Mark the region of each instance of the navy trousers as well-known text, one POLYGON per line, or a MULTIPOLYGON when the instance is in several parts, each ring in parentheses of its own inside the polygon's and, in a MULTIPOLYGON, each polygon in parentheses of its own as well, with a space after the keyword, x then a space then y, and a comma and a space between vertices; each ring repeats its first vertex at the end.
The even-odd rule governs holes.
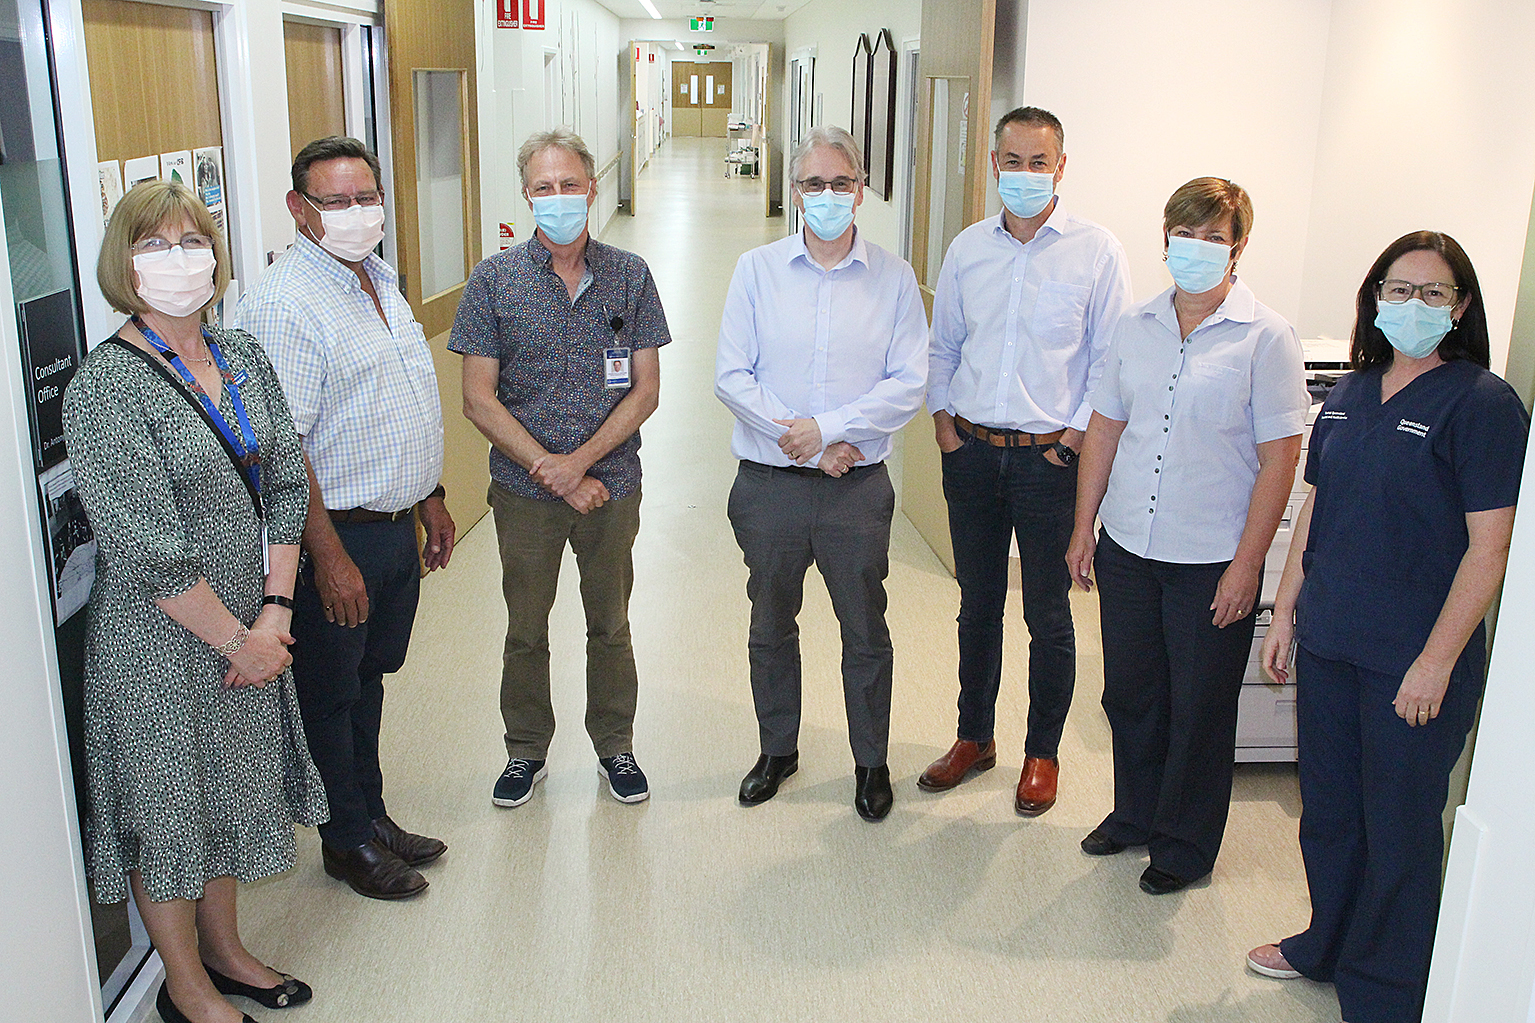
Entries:
POLYGON ((1147 844, 1152 864, 1186 881, 1209 874, 1220 848, 1229 811, 1238 702, 1254 633, 1253 614, 1223 628, 1213 626, 1211 606, 1220 577, 1230 562, 1199 564, 1164 563, 1131 554, 1101 531, 1094 570, 1099 589, 1104 665, 1103 706, 1112 731, 1115 807, 1098 829, 1123 845, 1147 844))
POLYGON ((1313 909, 1309 929, 1280 943, 1281 952, 1294 968, 1313 980, 1334 982, 1343 1018, 1353 1023, 1416 1023, 1421 1017, 1439 908, 1443 853, 1442 813, 1447 800, 1449 776, 1463 748, 1482 690, 1482 680, 1456 669, 1437 717, 1423 726, 1409 727, 1392 706, 1402 678, 1319 657, 1301 646, 1296 661, 1299 778, 1303 805, 1299 836, 1313 909))
POLYGON ((1020 556, 1023 617, 1029 631, 1029 708, 1025 755, 1055 757, 1072 699, 1075 679, 1075 637, 1069 601, 1070 577, 1064 558, 1072 533, 1077 467, 1059 467, 1046 460, 1042 448, 999 448, 962 433, 963 446, 942 456, 942 478, 961 600, 958 621, 959 671, 958 738, 983 743, 993 738, 996 701, 1000 690, 1010 540, 1016 535, 1020 556))
POLYGON ((372 821, 386 814, 378 749, 383 697, 383 675, 396 671, 404 664, 419 597, 420 573, 413 516, 395 522, 335 523, 336 532, 363 577, 369 601, 368 621, 353 628, 327 622, 310 564, 300 576, 291 630, 294 677, 308 745, 325 787, 332 817, 318 828, 323 842, 337 849, 353 848, 372 838, 372 821))

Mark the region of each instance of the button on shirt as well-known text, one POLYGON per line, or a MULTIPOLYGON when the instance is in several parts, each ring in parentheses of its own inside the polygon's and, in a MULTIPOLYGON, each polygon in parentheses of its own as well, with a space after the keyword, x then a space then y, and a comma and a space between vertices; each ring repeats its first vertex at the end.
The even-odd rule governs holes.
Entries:
POLYGON ((374 254, 362 262, 379 298, 387 324, 352 270, 302 233, 237 305, 232 325, 251 333, 268 353, 276 369, 327 507, 397 512, 423 500, 440 482, 443 465, 443 425, 439 390, 431 351, 399 288, 396 271, 374 254))
POLYGON ((1239 279, 1219 308, 1183 340, 1173 305, 1174 288, 1131 309, 1118 323, 1103 372, 1091 398, 1093 410, 1125 424, 1098 517, 1115 542, 1139 557, 1172 563, 1207 564, 1230 560, 1237 550, 1259 466, 1257 444, 1301 434, 1310 402, 1305 385, 1302 350, 1292 326, 1260 302, 1239 279))
POLYGON ((1058 206, 1029 242, 1023 244, 1007 231, 1001 214, 967 227, 950 243, 934 297, 927 400, 929 411, 946 410, 981 425, 1039 433, 1086 428, 1092 410, 1086 398, 1099 375, 1114 326, 1132 298, 1125 254, 1118 240, 1105 228, 1062 211, 1058 206))
POLYGON ((826 447, 843 440, 860 448, 864 466, 885 460, 892 449, 891 434, 907 423, 921 404, 926 372, 927 318, 910 264, 857 235, 850 254, 829 271, 813 260, 800 233, 745 253, 738 261, 724 306, 716 365, 716 394, 738 419, 732 437, 732 453, 738 458, 778 466, 794 464, 776 445, 787 428, 772 421, 814 417, 826 447))
MULTIPOLYGON (((1529 418, 1516 392, 1507 383, 1468 360, 1457 360, 1422 373, 1382 404, 1383 366, 1349 374, 1332 390, 1312 430, 1304 478, 1316 487, 1297 609, 1297 638, 1313 654, 1402 676, 1420 654, 1445 603, 1469 543, 1466 514, 1515 506, 1521 480, 1529 418)), ((1481 682, 1486 646, 1480 624, 1458 659, 1474 685, 1481 682)))
MULTIPOLYGON (((585 252, 586 271, 574 301, 553 266, 550 252, 536 237, 480 262, 466 283, 448 346, 451 351, 500 360, 497 398, 547 452, 567 455, 591 438, 629 389, 605 387, 605 350, 613 348, 645 349, 668 344, 670 335, 655 283, 643 258, 589 238, 585 252)), ((593 465, 588 474, 603 482, 614 500, 632 495, 641 485, 638 431, 593 465)), ((493 446, 489 454, 492 481, 519 496, 543 500, 562 500, 537 484, 523 467, 493 446)))

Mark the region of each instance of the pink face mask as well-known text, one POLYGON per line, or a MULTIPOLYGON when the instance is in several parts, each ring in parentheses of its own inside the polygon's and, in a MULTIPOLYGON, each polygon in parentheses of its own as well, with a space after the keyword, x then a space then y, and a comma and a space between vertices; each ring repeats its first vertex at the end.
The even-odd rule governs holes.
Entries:
POLYGON ((211 249, 186 250, 180 245, 174 245, 166 251, 143 253, 132 256, 137 280, 136 294, 151 308, 167 316, 180 318, 199 312, 214 295, 215 254, 211 249))

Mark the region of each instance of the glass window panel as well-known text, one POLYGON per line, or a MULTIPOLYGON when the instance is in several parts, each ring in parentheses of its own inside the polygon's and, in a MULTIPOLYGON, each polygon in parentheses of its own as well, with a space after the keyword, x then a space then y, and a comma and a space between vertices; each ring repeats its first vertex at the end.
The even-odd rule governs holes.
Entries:
POLYGON ((416 137, 417 204, 423 298, 433 296, 462 283, 467 278, 465 204, 463 157, 463 71, 416 70, 413 75, 416 137))

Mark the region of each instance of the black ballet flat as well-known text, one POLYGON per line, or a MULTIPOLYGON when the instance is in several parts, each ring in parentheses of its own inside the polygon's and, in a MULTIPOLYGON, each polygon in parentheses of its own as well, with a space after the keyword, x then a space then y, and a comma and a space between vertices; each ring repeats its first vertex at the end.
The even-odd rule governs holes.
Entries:
MULTIPOLYGON (((156 998, 156 1009, 164 1023, 193 1023, 173 1002, 163 981, 156 998)), ((242 1014, 242 1023, 260 1023, 247 1014, 242 1014)))
POLYGON ((277 1009, 301 1004, 312 999, 312 990, 307 984, 279 971, 275 971, 282 979, 278 984, 268 988, 258 988, 225 976, 204 962, 204 968, 217 991, 226 995, 237 995, 251 998, 268 1008, 277 1009))

